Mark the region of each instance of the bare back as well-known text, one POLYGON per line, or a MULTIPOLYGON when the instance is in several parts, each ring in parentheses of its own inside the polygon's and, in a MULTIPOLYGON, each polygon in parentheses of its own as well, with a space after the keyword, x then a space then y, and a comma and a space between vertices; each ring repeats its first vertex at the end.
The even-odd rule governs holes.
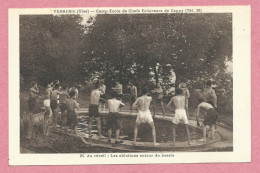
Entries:
POLYGON ((143 96, 137 99, 137 102, 140 106, 140 111, 145 111, 149 110, 150 104, 152 100, 152 97, 146 96, 147 95, 143 96))
POLYGON ((178 95, 178 96, 173 97, 173 101, 176 109, 185 109, 185 96, 178 95))

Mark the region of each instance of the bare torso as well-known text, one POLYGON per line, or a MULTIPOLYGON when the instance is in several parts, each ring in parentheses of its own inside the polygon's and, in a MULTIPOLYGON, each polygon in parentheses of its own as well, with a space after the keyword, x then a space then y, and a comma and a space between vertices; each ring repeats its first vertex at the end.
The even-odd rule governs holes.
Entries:
POLYGON ((185 96, 178 95, 178 96, 173 97, 173 101, 176 109, 185 109, 185 96))
POLYGON ((152 100, 152 97, 146 95, 144 96, 143 96, 139 98, 138 97, 137 103, 140 107, 139 111, 140 110, 141 111, 145 111, 149 110, 150 104, 152 100))

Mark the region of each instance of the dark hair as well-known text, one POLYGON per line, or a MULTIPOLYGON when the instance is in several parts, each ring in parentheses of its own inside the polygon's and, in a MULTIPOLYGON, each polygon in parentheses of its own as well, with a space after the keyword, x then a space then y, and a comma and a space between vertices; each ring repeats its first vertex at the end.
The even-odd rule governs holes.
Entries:
POLYGON ((177 88, 176 91, 176 95, 178 95, 182 94, 183 90, 179 88, 177 88))
POLYGON ((142 94, 144 95, 148 93, 148 89, 146 88, 142 88, 142 94))
POLYGON ((58 89, 59 88, 59 84, 55 84, 54 89, 58 89))
POLYGON ((75 97, 76 92, 75 94, 75 91, 72 90, 69 94, 69 95, 71 99, 74 95, 75 97))
POLYGON ((200 103, 203 102, 205 102, 205 99, 201 97, 199 97, 198 100, 200 103))
POLYGON ((95 85, 95 89, 99 88, 99 82, 96 82, 95 85))
POLYGON ((112 99, 113 98, 117 97, 117 92, 116 91, 112 91, 111 94, 112 99))
POLYGON ((31 82, 31 87, 32 87, 36 84, 38 84, 34 81, 31 82))
POLYGON ((206 83, 206 85, 211 86, 212 86, 212 83, 209 79, 206 83))
POLYGON ((66 85, 61 88, 64 90, 66 90, 68 87, 66 85))

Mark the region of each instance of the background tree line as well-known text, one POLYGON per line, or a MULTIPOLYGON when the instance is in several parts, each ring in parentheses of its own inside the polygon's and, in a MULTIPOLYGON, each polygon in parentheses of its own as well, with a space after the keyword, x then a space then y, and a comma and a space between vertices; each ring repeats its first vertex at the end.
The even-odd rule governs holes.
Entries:
MULTIPOLYGON (((57 79, 66 84, 71 84, 75 82, 84 82, 86 79, 91 80, 97 78, 105 79, 105 83, 109 89, 113 84, 114 80, 118 80, 125 85, 131 79, 139 88, 145 85, 153 84, 151 79, 154 78, 156 83, 161 82, 166 85, 169 81, 170 70, 173 69, 177 77, 177 83, 182 82, 187 82, 189 89, 197 88, 201 88, 207 79, 213 79, 217 85, 217 93, 220 98, 227 99, 232 105, 232 73, 227 71, 227 62, 232 61, 232 14, 222 14, 130 14, 118 15, 104 14, 89 18, 86 23, 82 23, 83 17, 76 15, 62 15, 58 16, 50 15, 37 15, 33 16, 25 15, 20 16, 20 70, 22 83, 27 83, 32 80, 35 80, 42 85, 46 85, 47 82, 57 79)), ((223 102, 223 107, 227 104, 223 102)))

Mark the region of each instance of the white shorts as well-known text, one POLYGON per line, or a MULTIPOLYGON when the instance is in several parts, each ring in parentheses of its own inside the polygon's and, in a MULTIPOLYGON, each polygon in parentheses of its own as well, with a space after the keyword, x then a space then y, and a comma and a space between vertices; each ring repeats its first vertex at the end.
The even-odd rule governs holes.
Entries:
POLYGON ((50 106, 50 99, 45 99, 43 103, 45 108, 51 107, 50 106))
POLYGON ((150 110, 146 110, 148 111, 138 111, 136 122, 139 123, 149 123, 153 122, 153 120, 150 110))
POLYGON ((177 124, 181 123, 180 122, 184 124, 188 124, 188 120, 187 115, 185 109, 176 109, 175 112, 175 116, 172 121, 172 123, 177 124))

